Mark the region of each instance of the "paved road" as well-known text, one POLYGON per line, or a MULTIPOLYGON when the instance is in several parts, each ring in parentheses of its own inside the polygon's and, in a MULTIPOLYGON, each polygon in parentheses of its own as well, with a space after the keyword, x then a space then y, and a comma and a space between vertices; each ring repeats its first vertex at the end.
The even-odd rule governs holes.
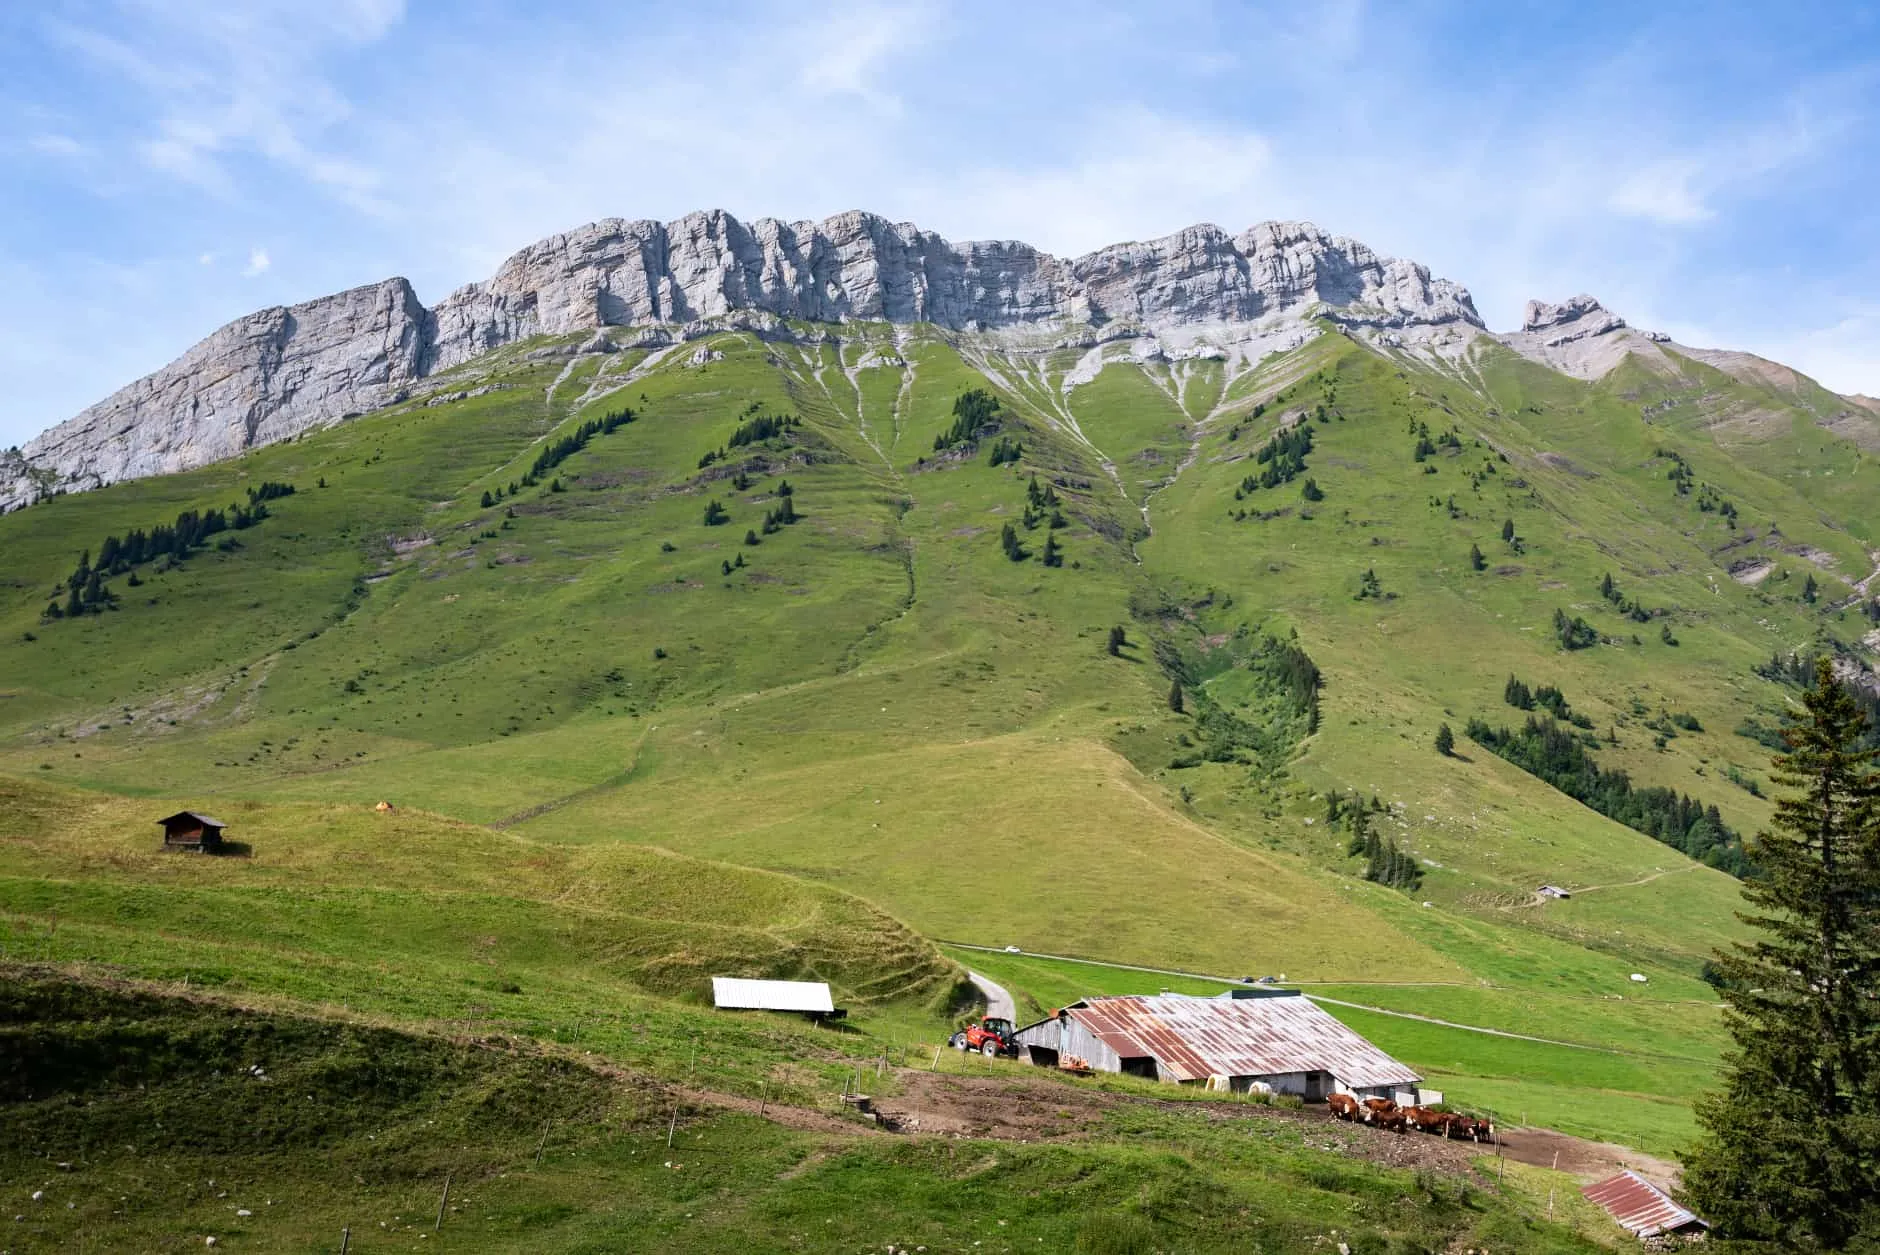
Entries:
POLYGON ((987 1005, 987 1017, 1004 1018, 1015 1023, 1017 1018, 1015 1002, 1010 993, 1002 987, 981 974, 969 970, 968 974, 969 978, 985 997, 987 1005))

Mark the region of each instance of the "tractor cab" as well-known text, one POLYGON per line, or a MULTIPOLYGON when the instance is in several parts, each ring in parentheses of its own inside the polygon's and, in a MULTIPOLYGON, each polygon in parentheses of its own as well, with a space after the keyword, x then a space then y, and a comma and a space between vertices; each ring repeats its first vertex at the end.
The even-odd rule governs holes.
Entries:
POLYGON ((989 1057, 1007 1056, 1016 1057, 1018 1053, 1015 1026, 1011 1020, 1000 1017, 985 1017, 952 1036, 950 1044, 964 1051, 977 1052, 989 1057))

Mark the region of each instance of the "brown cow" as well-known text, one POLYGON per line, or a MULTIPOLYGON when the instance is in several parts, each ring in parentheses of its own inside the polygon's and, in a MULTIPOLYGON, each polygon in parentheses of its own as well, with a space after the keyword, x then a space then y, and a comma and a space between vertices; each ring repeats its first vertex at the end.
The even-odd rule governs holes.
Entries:
POLYGON ((1407 1126, 1407 1122, 1402 1112, 1398 1110, 1391 1111, 1377 1114, 1374 1121, 1376 1127, 1396 1132, 1400 1134, 1405 1133, 1407 1126))
POLYGON ((1450 1114, 1419 1106, 1403 1108, 1403 1114, 1410 1126, 1422 1132, 1441 1133, 1450 1125, 1454 1118, 1450 1114))
POLYGON ((1341 1093, 1333 1093, 1327 1097, 1326 1102, 1331 1113, 1342 1120, 1349 1121, 1356 1119, 1359 1113, 1359 1103, 1352 1095, 1341 1093))
POLYGON ((1396 1114, 1399 1108, 1392 1100, 1380 1098, 1366 1098, 1362 1103, 1364 1120, 1368 1123, 1378 1123, 1382 1117, 1396 1114))

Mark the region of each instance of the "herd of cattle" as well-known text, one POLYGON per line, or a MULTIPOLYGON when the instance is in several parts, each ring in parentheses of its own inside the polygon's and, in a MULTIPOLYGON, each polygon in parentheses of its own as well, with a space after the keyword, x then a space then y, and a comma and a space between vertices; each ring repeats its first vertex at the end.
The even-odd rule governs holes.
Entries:
POLYGON ((1417 1106, 1400 1107, 1390 1099, 1370 1098, 1360 1100, 1349 1094, 1335 1093, 1328 1097, 1327 1104, 1333 1114, 1343 1120, 1360 1122, 1401 1133, 1410 1129, 1454 1139, 1493 1144, 1496 1139, 1492 1122, 1417 1106))

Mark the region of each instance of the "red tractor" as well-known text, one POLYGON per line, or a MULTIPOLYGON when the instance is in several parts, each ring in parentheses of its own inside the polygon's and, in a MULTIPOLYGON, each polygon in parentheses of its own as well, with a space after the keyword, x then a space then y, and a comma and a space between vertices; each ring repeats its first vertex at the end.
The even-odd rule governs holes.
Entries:
POLYGON ((1017 1057, 1019 1052, 1015 1027, 1011 1021, 1003 1018, 985 1017, 952 1036, 949 1045, 964 1051, 976 1051, 989 1058, 1002 1056, 1017 1057))

